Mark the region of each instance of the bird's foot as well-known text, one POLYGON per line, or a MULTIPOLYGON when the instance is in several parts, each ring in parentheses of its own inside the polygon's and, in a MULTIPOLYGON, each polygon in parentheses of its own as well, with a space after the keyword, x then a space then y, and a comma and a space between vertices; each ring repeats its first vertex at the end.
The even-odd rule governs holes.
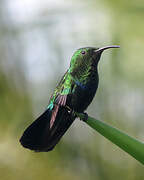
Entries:
POLYGON ((79 119, 85 122, 88 120, 88 114, 85 112, 82 113, 83 115, 84 116, 79 119))
POLYGON ((70 114, 73 110, 70 108, 70 107, 66 105, 65 107, 70 114))
POLYGON ((67 108, 68 113, 74 117, 78 117, 77 116, 74 110, 69 107, 70 106, 65 106, 66 110, 67 108))

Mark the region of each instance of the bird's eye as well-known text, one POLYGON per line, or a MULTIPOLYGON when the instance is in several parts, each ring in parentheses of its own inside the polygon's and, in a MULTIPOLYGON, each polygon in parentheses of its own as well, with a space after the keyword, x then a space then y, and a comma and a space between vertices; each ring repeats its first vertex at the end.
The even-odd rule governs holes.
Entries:
POLYGON ((85 51, 81 51, 82 56, 83 55, 87 53, 85 51))

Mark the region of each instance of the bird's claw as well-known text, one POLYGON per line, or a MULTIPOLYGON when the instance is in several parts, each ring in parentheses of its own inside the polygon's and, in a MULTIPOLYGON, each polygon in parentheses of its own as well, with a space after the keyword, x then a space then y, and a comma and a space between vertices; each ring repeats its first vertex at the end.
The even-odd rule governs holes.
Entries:
POLYGON ((79 119, 85 122, 88 120, 88 114, 85 112, 81 113, 83 114, 83 116, 82 118, 79 119))

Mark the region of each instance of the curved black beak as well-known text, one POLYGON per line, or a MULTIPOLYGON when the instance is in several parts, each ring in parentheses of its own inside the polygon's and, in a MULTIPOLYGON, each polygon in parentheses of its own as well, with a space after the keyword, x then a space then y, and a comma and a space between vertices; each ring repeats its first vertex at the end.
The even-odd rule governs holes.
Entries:
POLYGON ((101 52, 102 52, 107 49, 112 48, 120 48, 120 46, 118 45, 109 45, 111 46, 106 46, 93 51, 96 53, 101 52))

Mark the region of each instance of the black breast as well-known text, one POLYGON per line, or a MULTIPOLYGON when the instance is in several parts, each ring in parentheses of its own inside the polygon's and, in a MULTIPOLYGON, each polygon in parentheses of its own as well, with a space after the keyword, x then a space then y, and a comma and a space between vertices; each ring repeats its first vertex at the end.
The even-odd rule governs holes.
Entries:
POLYGON ((92 101, 95 95, 98 85, 98 80, 97 82, 89 83, 88 82, 85 86, 80 84, 77 84, 75 89, 73 93, 70 96, 69 94, 68 102, 67 100, 68 104, 67 105, 72 109, 77 112, 84 112, 92 101))

